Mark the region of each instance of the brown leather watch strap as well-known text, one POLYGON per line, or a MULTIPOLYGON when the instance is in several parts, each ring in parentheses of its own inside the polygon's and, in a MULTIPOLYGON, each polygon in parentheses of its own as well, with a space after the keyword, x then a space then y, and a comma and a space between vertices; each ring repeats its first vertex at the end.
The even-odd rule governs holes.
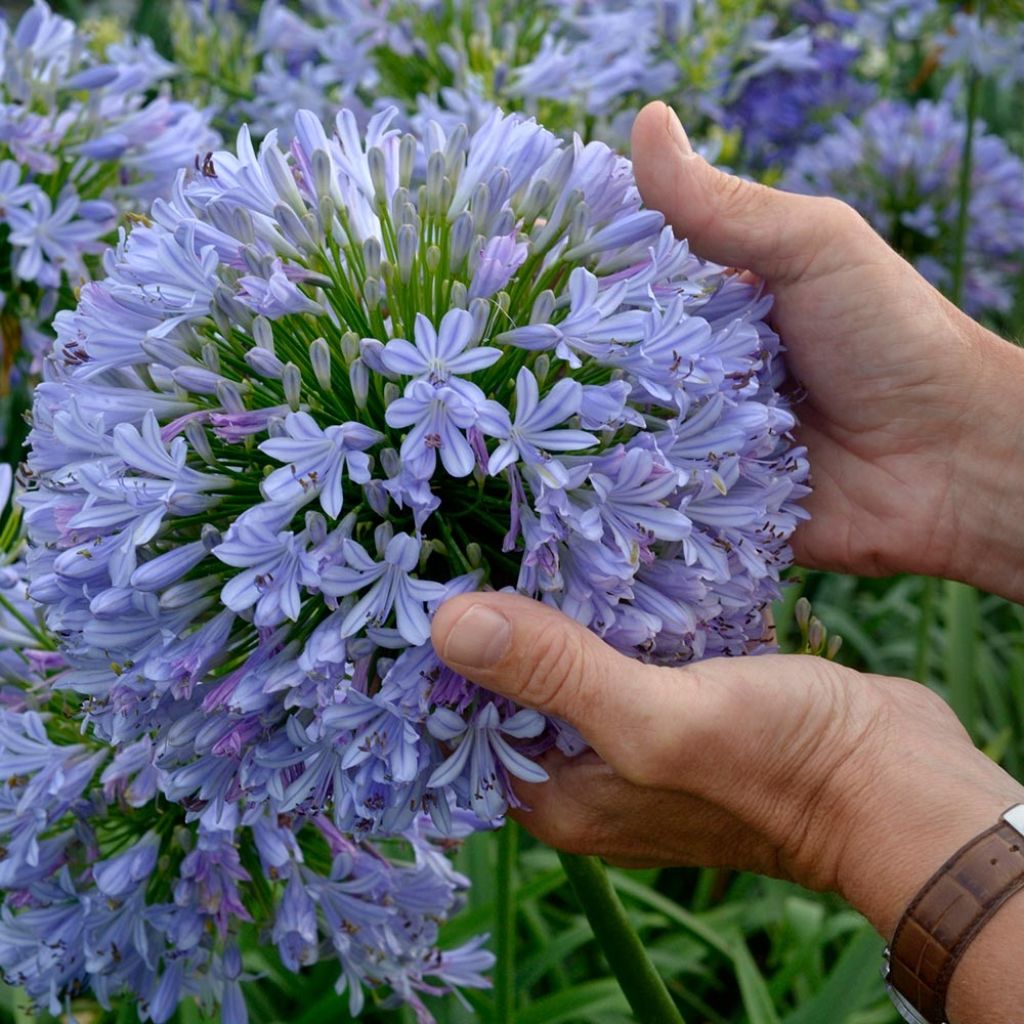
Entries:
POLYGON ((906 910, 895 931, 889 950, 889 983, 916 1008, 923 1019, 934 1024, 944 1024, 946 997, 952 975, 963 953, 980 929, 1006 900, 1024 887, 1024 835, 1003 819, 962 847, 931 877, 906 910))

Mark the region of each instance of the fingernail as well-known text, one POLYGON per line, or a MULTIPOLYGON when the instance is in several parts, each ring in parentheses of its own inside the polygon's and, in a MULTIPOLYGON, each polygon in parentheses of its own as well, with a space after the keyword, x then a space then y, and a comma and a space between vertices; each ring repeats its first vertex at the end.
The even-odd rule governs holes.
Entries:
POLYGON ((471 606, 453 625, 445 642, 442 654, 444 660, 469 667, 485 668, 495 664, 505 655, 511 641, 511 626, 505 616, 491 608, 483 606, 471 606))
POLYGON ((685 156, 694 156, 694 151, 686 133, 676 113, 671 107, 667 107, 668 112, 667 121, 667 125, 669 133, 680 152, 685 156))

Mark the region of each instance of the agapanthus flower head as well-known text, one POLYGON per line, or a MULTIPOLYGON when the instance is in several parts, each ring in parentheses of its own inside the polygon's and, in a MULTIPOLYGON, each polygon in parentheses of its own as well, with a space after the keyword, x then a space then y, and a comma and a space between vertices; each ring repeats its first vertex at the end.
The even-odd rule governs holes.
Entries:
MULTIPOLYGON (((959 212, 961 161, 967 133, 966 121, 956 114, 952 101, 907 103, 887 100, 875 104, 857 121, 839 119, 832 134, 798 151, 783 179, 783 186, 795 191, 835 195, 851 203, 934 284, 948 291, 951 286, 955 231, 959 212)), ((1024 163, 997 137, 978 124, 974 139, 965 253, 964 305, 971 313, 1004 312, 1011 308, 1024 261, 1024 163)))
MULTIPOLYGON (((656 213, 642 208, 629 163, 600 143, 564 142, 531 120, 494 113, 475 131, 429 124, 420 139, 393 129, 394 111, 374 115, 364 133, 345 109, 330 128, 301 111, 287 151, 272 132, 257 152, 243 128, 236 149, 207 158, 105 257, 106 278, 84 286, 77 310, 57 315, 58 340, 34 405, 26 516, 32 538, 32 587, 68 663, 58 686, 80 700, 88 737, 113 753, 103 786, 136 802, 157 794, 194 843, 174 898, 215 925, 195 956, 226 963, 234 930, 244 921, 246 877, 262 871, 280 897, 272 937, 293 970, 334 950, 353 995, 374 978, 407 1000, 450 983, 475 984, 487 956, 474 948, 441 956, 425 915, 376 944, 376 890, 353 859, 371 837, 404 836, 432 893, 439 862, 418 837, 496 823, 512 800, 511 779, 543 780, 536 758, 552 746, 575 752, 581 740, 564 725, 480 689, 443 666, 429 642, 430 616, 449 596, 486 587, 512 589, 562 609, 622 651, 662 664, 768 648, 764 610, 777 593, 808 470, 784 399, 778 339, 764 321, 771 300, 756 287, 694 257, 656 213), (330 874, 315 876, 304 866, 325 841, 336 858, 330 874), (234 861, 228 848, 251 838, 259 857, 234 861)), ((454 904, 454 879, 430 905, 435 916, 454 904)), ((142 843, 172 849, 170 826, 142 843)), ((158 907, 159 928, 187 926, 158 907)))

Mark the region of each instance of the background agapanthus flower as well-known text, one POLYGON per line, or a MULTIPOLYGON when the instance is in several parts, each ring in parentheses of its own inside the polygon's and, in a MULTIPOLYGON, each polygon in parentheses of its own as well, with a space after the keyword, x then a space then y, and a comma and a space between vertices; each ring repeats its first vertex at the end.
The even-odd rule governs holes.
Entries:
MULTIPOLYGON (((852 204, 935 285, 948 290, 952 277, 952 241, 958 214, 961 156, 966 136, 966 122, 956 114, 951 101, 907 103, 885 100, 871 107, 859 121, 839 120, 833 133, 797 152, 784 176, 782 186, 795 191, 839 196, 852 204)), ((974 138, 970 198, 965 250, 965 306, 971 313, 1005 312, 1013 305, 1016 284, 1024 266, 1024 164, 1002 141, 979 126, 974 138)))
POLYGON ((50 339, 49 323, 57 309, 73 302, 73 289, 89 276, 89 270, 105 247, 120 213, 144 209, 154 197, 167 193, 179 168, 219 142, 208 113, 172 98, 165 84, 175 70, 146 39, 127 39, 101 44, 66 18, 58 16, 41 0, 36 0, 13 27, 0 17, 0 262, 4 267, 0 293, 0 347, 6 372, 0 388, 0 450, 7 444, 8 427, 24 407, 24 392, 50 339))
MULTIPOLYGON (((160 1020, 203 967, 216 999, 235 998, 234 935, 251 913, 242 894, 269 885, 274 901, 273 939, 289 968, 335 954, 354 995, 372 978, 418 1006, 416 992, 477 983, 488 958, 474 946, 442 956, 424 923, 386 942, 395 957, 373 963, 370 922, 349 942, 347 892, 380 901, 353 861, 369 837, 401 836, 433 874, 433 901, 413 900, 431 921, 452 907, 459 886, 421 837, 500 821, 515 779, 544 780, 535 758, 553 745, 574 753, 582 741, 562 723, 516 707, 445 669, 429 644, 429 616, 447 596, 486 586, 512 588, 561 608, 623 651, 661 664, 767 649, 765 607, 776 596, 808 471, 780 387, 779 341, 764 321, 771 300, 749 284, 693 257, 653 211, 642 210, 629 163, 601 144, 564 143, 534 122, 494 112, 476 132, 429 125, 421 139, 391 129, 394 111, 374 115, 364 135, 346 109, 329 132, 309 111, 298 114, 288 151, 271 134, 256 153, 244 128, 235 153, 217 152, 190 173, 105 258, 106 279, 84 285, 77 310, 57 315, 57 342, 33 409, 26 517, 32 539, 31 587, 68 663, 53 686, 74 697, 91 742, 114 755, 102 776, 111 795, 131 790, 142 809, 162 799, 161 824, 138 836, 116 869, 98 872, 102 843, 85 855, 98 886, 123 885, 165 950, 204 914, 217 916, 182 966, 173 954, 99 963, 86 946, 77 980, 103 992, 127 983, 160 1020), (171 911, 152 864, 186 843, 171 911), (327 843, 335 867, 306 870, 327 843)), ((9 916, 37 941, 33 913, 58 901, 92 924, 87 896, 62 874, 58 855, 41 870, 49 889, 9 916)), ((47 963, 18 975, 35 995, 66 986, 47 963)))

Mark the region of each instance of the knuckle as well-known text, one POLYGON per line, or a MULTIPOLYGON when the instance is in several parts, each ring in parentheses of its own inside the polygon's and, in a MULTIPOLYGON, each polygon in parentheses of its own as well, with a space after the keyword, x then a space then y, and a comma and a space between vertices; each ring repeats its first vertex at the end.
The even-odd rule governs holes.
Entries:
POLYGON ((533 641, 532 648, 528 653, 523 675, 521 697, 528 704, 540 707, 555 707, 563 709, 571 705, 578 689, 584 657, 583 646, 576 630, 558 622, 553 622, 545 624, 533 641))

